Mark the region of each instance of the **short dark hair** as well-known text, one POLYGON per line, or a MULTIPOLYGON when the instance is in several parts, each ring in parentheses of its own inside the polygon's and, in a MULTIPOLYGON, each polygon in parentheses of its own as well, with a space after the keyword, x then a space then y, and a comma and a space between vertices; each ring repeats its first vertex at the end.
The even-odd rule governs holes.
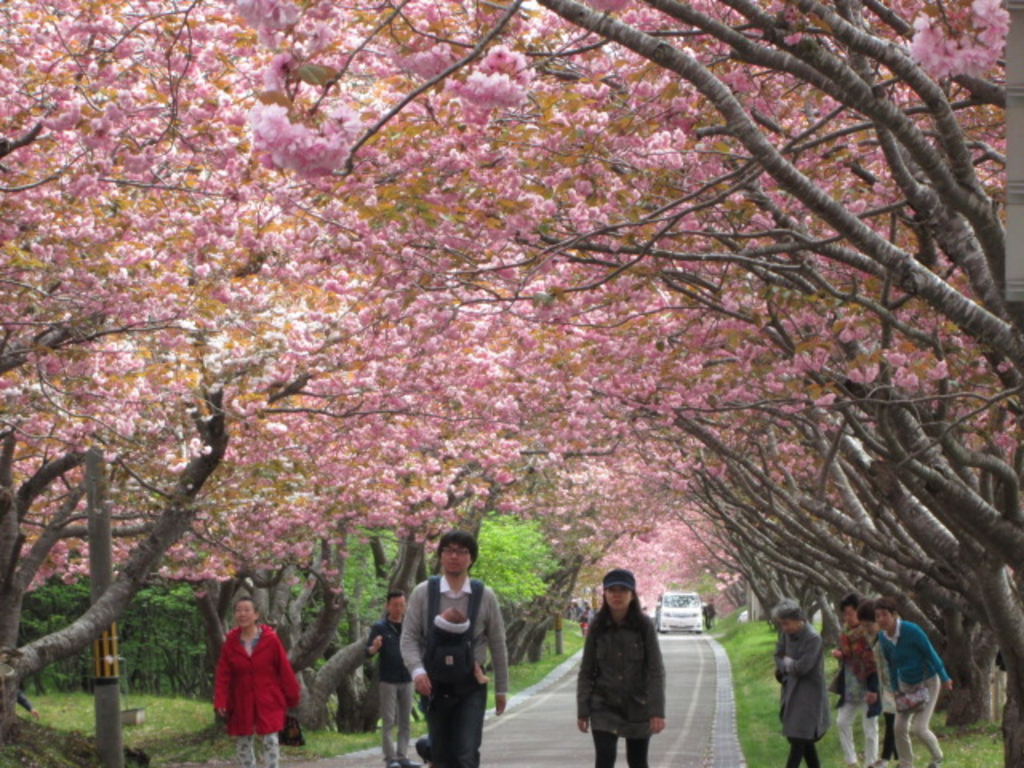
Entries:
POLYGON ((898 614, 899 612, 899 606, 895 597, 882 597, 875 601, 874 606, 875 611, 884 610, 891 613, 898 614))
POLYGON ((858 620, 863 621, 874 622, 876 618, 875 615, 875 610, 876 604, 874 600, 866 599, 857 606, 857 614, 858 620))
POLYGON ((240 604, 244 602, 248 602, 252 604, 254 610, 258 615, 259 609, 255 599, 251 596, 247 595, 243 595, 235 600, 234 605, 235 609, 240 604))
POLYGON ((841 614, 847 606, 852 607, 856 609, 863 600, 861 596, 855 592, 852 592, 845 595, 839 602, 838 607, 841 614))
POLYGON ((401 597, 405 597, 405 592, 401 590, 392 590, 387 593, 386 598, 386 602, 389 602, 393 599, 401 597))
POLYGON ((471 533, 461 530, 456 529, 448 532, 443 535, 440 540, 437 547, 437 554, 440 558, 442 550, 451 545, 465 548, 469 551, 471 559, 471 564, 477 560, 478 550, 478 545, 476 539, 471 533))

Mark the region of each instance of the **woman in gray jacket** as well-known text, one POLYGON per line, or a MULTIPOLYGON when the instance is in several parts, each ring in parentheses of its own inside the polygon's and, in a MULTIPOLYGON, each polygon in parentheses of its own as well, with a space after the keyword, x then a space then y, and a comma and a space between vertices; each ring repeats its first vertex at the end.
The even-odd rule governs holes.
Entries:
POLYGON ((825 734, 830 724, 829 710, 824 671, 823 641, 818 633, 808 621, 799 605, 794 600, 782 599, 772 612, 773 617, 780 627, 781 631, 775 653, 776 677, 782 685, 780 716, 784 734, 790 742, 790 754, 785 768, 798 768, 805 760, 808 768, 821 768, 815 745, 825 734))
POLYGON ((577 686, 578 727, 582 733, 592 732, 596 753, 595 768, 612 768, 615 764, 619 736, 626 738, 628 768, 648 768, 647 756, 650 737, 665 728, 665 671, 653 621, 640 610, 633 573, 623 569, 609 571, 603 580, 604 602, 587 633, 577 686))

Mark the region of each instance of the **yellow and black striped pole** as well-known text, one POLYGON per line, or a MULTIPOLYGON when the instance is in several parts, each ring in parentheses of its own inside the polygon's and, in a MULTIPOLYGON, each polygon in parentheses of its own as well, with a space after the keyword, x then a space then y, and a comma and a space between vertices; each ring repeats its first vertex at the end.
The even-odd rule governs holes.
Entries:
POLYGON ((113 679, 115 682, 119 677, 119 662, 117 628, 116 622, 93 643, 94 675, 96 682, 113 679))

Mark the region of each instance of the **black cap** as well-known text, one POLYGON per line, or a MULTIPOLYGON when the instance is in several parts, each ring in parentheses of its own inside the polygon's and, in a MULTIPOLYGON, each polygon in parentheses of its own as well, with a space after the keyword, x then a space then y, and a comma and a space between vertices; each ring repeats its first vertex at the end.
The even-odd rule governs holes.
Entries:
POLYGON ((625 569, 614 569, 605 575, 603 582, 603 588, 608 589, 612 587, 625 587, 634 592, 636 591, 636 585, 633 573, 625 569))

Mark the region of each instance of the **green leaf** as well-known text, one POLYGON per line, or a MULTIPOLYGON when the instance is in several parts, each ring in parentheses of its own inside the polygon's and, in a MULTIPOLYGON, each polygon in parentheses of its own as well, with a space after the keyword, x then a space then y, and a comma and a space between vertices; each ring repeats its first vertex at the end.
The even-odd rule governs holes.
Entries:
POLYGON ((327 66, 307 63, 300 66, 297 71, 297 75, 300 80, 314 86, 325 86, 338 76, 337 70, 327 66))

